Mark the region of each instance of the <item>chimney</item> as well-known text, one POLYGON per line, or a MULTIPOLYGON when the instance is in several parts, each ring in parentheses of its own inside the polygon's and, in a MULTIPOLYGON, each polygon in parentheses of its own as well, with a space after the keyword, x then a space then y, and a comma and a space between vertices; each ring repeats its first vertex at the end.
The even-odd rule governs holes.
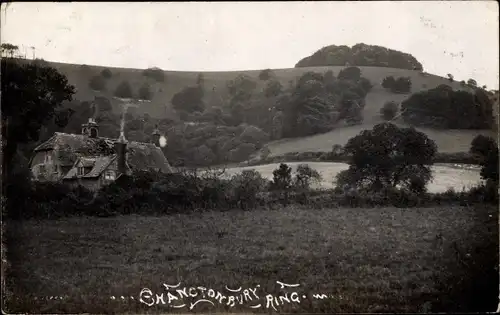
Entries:
POLYGON ((90 118, 89 118, 87 123, 86 124, 82 124, 82 134, 87 136, 91 138, 97 138, 98 136, 98 132, 99 126, 95 120, 96 119, 90 118))
POLYGON ((159 140, 161 136, 160 132, 158 128, 158 124, 157 126, 156 124, 155 129, 152 134, 152 142, 156 145, 154 146, 160 147, 159 140))
POLYGON ((127 141, 124 136, 124 132, 121 132, 119 137, 115 143, 115 149, 117 156, 117 164, 118 172, 121 174, 127 174, 126 160, 127 150, 127 141))

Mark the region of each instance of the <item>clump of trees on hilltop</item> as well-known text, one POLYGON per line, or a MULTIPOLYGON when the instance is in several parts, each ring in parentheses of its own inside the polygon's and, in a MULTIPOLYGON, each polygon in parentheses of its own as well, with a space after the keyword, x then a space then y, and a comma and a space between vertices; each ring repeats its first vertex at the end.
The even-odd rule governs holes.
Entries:
POLYGON ((352 66, 367 66, 386 67, 413 70, 423 70, 422 64, 416 58, 409 54, 380 46, 368 45, 361 43, 351 47, 345 46, 338 46, 332 45, 321 48, 310 56, 304 58, 296 64, 295 68, 304 67, 331 66, 344 66, 348 64, 352 66))

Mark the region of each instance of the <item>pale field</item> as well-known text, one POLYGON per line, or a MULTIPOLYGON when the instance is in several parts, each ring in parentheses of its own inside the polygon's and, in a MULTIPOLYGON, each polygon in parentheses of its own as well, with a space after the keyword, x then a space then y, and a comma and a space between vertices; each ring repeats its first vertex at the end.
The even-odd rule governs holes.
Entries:
MULTIPOLYGON (((428 191, 434 193, 443 192, 451 188, 457 191, 462 191, 462 189, 468 189, 481 183, 481 180, 478 167, 472 166, 467 168, 450 165, 442 165, 436 164, 432 166, 434 178, 428 185, 428 191)), ((323 178, 314 188, 334 188, 335 176, 340 172, 347 169, 348 165, 344 163, 324 162, 290 162, 285 164, 290 166, 294 173, 298 164, 307 164, 312 168, 317 170, 323 178)), ((241 173, 241 171, 253 169, 259 172, 265 179, 272 180, 273 176, 272 172, 279 167, 279 163, 268 164, 255 166, 241 167, 235 167, 226 169, 226 176, 231 176, 235 174, 241 173)))

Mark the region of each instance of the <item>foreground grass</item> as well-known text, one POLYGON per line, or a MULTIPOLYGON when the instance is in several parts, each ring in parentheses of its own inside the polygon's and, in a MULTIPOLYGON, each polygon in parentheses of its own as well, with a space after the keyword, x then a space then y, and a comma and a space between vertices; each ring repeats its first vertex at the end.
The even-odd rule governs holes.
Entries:
MULTIPOLYGON (((162 287, 163 283, 185 286, 203 286, 227 293, 226 288, 253 288, 260 284, 258 294, 264 308, 249 309, 248 304, 231 307, 224 304, 201 303, 182 312, 208 311, 231 312, 268 312, 264 295, 296 291, 300 293, 300 303, 287 303, 276 307, 279 312, 408 312, 449 311, 462 305, 462 309, 475 307, 466 300, 474 298, 469 291, 451 291, 452 285, 471 286, 465 279, 471 273, 471 262, 484 262, 486 258, 498 259, 498 224, 496 208, 429 208, 333 209, 311 210, 290 207, 286 209, 243 212, 214 212, 158 217, 126 216, 114 218, 74 218, 55 221, 9 222, 7 228, 8 259, 11 266, 7 281, 11 293, 3 310, 9 312, 81 312, 100 313, 133 312, 180 312, 165 305, 147 306, 138 302, 140 290, 146 287, 157 293, 167 293, 162 287), (280 289, 276 281, 301 285, 297 288, 280 289), (311 296, 316 293, 328 294, 328 299, 318 300, 311 296)), ((496 303, 489 305, 479 304, 484 312, 494 310, 496 303)), ((493 288, 498 288, 498 279, 492 279, 493 288)), ((486 295, 478 290, 474 294, 486 295)))

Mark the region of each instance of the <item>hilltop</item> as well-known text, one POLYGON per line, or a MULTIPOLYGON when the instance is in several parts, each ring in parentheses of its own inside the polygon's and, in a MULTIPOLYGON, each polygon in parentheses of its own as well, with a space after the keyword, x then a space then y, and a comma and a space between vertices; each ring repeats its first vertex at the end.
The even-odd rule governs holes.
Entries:
POLYGON ((410 54, 380 46, 359 43, 351 47, 343 45, 339 46, 333 45, 327 46, 320 49, 311 55, 300 60, 295 67, 328 66, 343 66, 347 64, 354 66, 374 66, 423 71, 423 66, 416 58, 410 54))

